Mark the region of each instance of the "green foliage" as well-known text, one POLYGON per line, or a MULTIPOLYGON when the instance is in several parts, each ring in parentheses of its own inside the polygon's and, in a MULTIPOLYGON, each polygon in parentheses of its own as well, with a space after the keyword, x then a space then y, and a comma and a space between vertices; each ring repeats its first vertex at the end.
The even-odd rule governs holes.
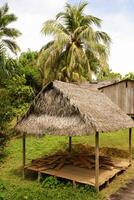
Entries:
POLYGON ((14 184, 7 184, 6 188, 3 182, 1 182, 1 196, 2 196, 1 200, 44 200, 49 200, 53 199, 58 200, 76 200, 74 199, 81 200, 100 200, 101 196, 100 195, 96 193, 96 191, 91 189, 91 187, 87 186, 80 186, 75 189, 73 189, 71 184, 61 184, 60 182, 56 182, 56 185, 52 185, 53 182, 54 184, 55 182, 53 177, 53 180, 49 181, 47 179, 47 185, 46 183, 43 187, 40 185, 35 184, 27 186, 22 185, 22 186, 14 184), (50 187, 49 188, 48 182, 51 183, 50 187), (8 187, 8 192, 6 191, 7 189, 8 187))
POLYGON ((0 148, 6 144, 6 135, 4 133, 0 132, 0 148))
POLYGON ((33 89, 29 86, 25 85, 26 81, 26 79, 22 76, 18 76, 14 77, 9 81, 7 86, 8 94, 10 97, 11 102, 12 106, 16 106, 17 107, 21 104, 26 103, 30 103, 32 100, 34 96, 34 94, 33 89))
POLYGON ((31 86, 25 85, 26 84, 26 80, 24 76, 19 76, 15 75, 17 76, 13 76, 6 84, 4 89, 1 89, 0 102, 0 108, 1 106, 0 113, 0 126, 2 130, 8 128, 8 125, 14 117, 18 117, 26 112, 26 111, 29 106, 35 95, 35 94, 31 86))
POLYGON ((84 10, 88 4, 84 2, 75 5, 71 5, 67 3, 63 12, 58 13, 55 19, 46 21, 43 25, 42 32, 45 35, 53 35, 53 40, 51 41, 42 48, 39 54, 38 62, 40 67, 41 75, 44 83, 57 79, 64 81, 71 82, 81 81, 86 80, 90 80, 92 75, 91 70, 97 73, 97 70, 101 70, 102 67, 107 64, 107 59, 109 52, 109 45, 111 40, 107 33, 100 31, 96 31, 93 29, 93 25, 97 26, 99 29, 101 25, 101 20, 98 18, 91 15, 85 15, 84 10))
POLYGON ((112 80, 116 79, 121 80, 122 79, 122 75, 119 73, 112 72, 112 71, 108 69, 103 69, 105 70, 100 73, 98 73, 97 79, 100 80, 112 80))
POLYGON ((113 72, 106 67, 106 69, 104 66, 103 70, 97 73, 97 79, 100 80, 112 80, 116 79, 119 80, 123 80, 127 79, 134 80, 134 73, 132 72, 130 72, 123 77, 122 76, 120 73, 117 73, 113 72))
POLYGON ((124 76, 123 79, 127 79, 134 80, 134 72, 130 72, 124 76))
POLYGON ((40 90, 42 85, 41 80, 40 74, 38 69, 37 68, 33 68, 33 67, 28 66, 24 68, 23 69, 23 73, 25 74, 26 84, 27 85, 32 87, 35 93, 38 93, 40 90))
POLYGON ((13 111, 14 117, 18 117, 24 114, 28 108, 35 95, 33 90, 31 86, 25 85, 26 84, 26 80, 24 76, 14 76, 7 84, 6 88, 8 93, 8 96, 10 100, 10 105, 13 111))
POLYGON ((45 179, 42 184, 43 187, 46 188, 55 188, 59 185, 60 185, 58 180, 56 180, 58 179, 52 176, 50 176, 46 178, 45 179))
POLYGON ((4 182, 0 179, 0 191, 2 191, 6 189, 4 182))
MULTIPOLYGON (((5 154, 4 153, 4 148, 6 145, 8 138, 6 134, 4 132, 0 131, 0 162, 1 162, 5 154)), ((1 181, 0 183, 0 192, 1 190, 1 181)))
POLYGON ((23 74, 25 76, 26 82, 25 84, 32 87, 35 93, 38 93, 40 90, 42 86, 42 83, 40 74, 39 70, 37 66, 37 61, 38 53, 34 51, 28 50, 28 51, 21 54, 18 60, 18 66, 19 64, 21 74, 23 74))
POLYGON ((0 179, 0 200, 4 200, 5 194, 4 196, 4 192, 6 189, 4 182, 0 179))
POLYGON ((17 60, 12 58, 7 57, 7 56, 3 54, 1 55, 0 56, 0 87, 5 87, 6 83, 13 77, 11 76, 15 76, 16 74, 20 74, 20 70, 18 64, 17 65, 17 60))
POLYGON ((38 53, 35 51, 31 51, 30 49, 26 52, 21 53, 20 57, 19 58, 19 63, 23 65, 21 66, 32 66, 33 68, 33 65, 36 65, 36 61, 38 56, 38 53))
POLYGON ((71 187, 69 188, 64 188, 66 189, 60 188, 62 189, 58 188, 58 189, 56 188, 52 189, 48 188, 44 189, 46 188, 35 187, 33 188, 23 187, 17 186, 19 187, 13 187, 13 189, 9 191, 8 192, 5 196, 4 200, 41 200, 53 200, 51 199, 58 200, 90 200, 100 200, 99 197, 101 195, 98 195, 92 192, 87 192, 80 190, 80 191, 76 189, 77 190, 72 189, 71 187))
MULTIPOLYGON (((72 187, 72 181, 64 180, 56 179, 58 178, 51 176, 47 176, 49 177, 46 177, 42 183, 42 187, 45 188, 51 189, 49 188, 55 189, 53 188, 57 189, 55 188, 60 189, 58 188, 66 190, 68 189, 71 189, 72 187)), ((96 189, 93 187, 88 185, 82 184, 84 185, 80 184, 77 184, 76 187, 77 191, 78 189, 80 193, 91 192, 89 193, 93 192, 96 197, 96 189)))
POLYGON ((13 117, 14 115, 13 108, 11 106, 10 98, 9 98, 7 90, 3 89, 1 90, 0 91, 0 109, 1 107, 0 112, 0 126, 2 131, 5 127, 13 117))
POLYGON ((36 61, 38 54, 37 52, 32 51, 28 50, 28 52, 22 53, 19 58, 14 59, 10 59, 5 56, 1 57, 0 58, 1 63, 0 68, 0 85, 2 89, 1 88, 0 104, 1 108, 0 113, 0 123, 1 129, 7 129, 8 127, 9 122, 11 122, 15 117, 19 117, 21 115, 25 113, 34 97, 40 90, 42 85, 39 71, 36 65, 36 61))
POLYGON ((17 29, 9 27, 9 25, 17 20, 17 18, 13 13, 9 13, 9 9, 8 4, 4 4, 1 8, 0 6, 0 53, 4 53, 4 54, 8 51, 6 50, 10 50, 11 52, 16 54, 20 49, 16 42, 15 41, 16 38, 22 34, 17 30, 17 29))

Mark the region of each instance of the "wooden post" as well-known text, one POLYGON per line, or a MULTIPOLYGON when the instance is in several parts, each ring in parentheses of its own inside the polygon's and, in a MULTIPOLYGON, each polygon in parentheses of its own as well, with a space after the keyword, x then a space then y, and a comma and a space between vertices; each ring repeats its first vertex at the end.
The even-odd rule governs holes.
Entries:
POLYGON ((129 128, 129 162, 131 166, 132 163, 132 128, 129 128))
POLYGON ((38 172, 38 174, 37 181, 40 182, 42 177, 42 176, 41 172, 38 172))
POLYGON ((69 152, 71 152, 72 148, 72 138, 73 137, 69 136, 69 152))
POLYGON ((23 175, 23 180, 25 177, 25 170, 26 156, 26 134, 24 133, 23 132, 22 141, 23 139, 22 144, 23 142, 22 146, 23 150, 22 148, 23 156, 23 173, 22 171, 23 175))
POLYGON ((73 188, 76 189, 76 183, 73 179, 73 188))
POLYGON ((96 132, 95 137, 95 186, 98 192, 99 192, 99 132, 96 132))

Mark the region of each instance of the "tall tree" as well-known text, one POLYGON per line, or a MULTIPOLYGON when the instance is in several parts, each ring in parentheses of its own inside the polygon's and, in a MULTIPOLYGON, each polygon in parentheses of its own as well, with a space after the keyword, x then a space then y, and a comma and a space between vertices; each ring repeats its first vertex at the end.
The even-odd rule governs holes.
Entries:
POLYGON ((0 87, 4 85, 3 84, 6 78, 8 78, 8 75, 12 72, 14 71, 14 64, 15 64, 13 59, 9 58, 9 52, 16 54, 20 49, 15 40, 17 37, 21 35, 21 34, 17 29, 9 27, 11 23, 16 21, 17 19, 17 17, 13 14, 11 13, 10 15, 9 10, 8 4, 6 4, 1 7, 0 8, 0 87))
POLYGON ((65 7, 65 11, 57 14, 56 19, 47 21, 43 24, 42 33, 46 35, 52 35, 54 39, 45 45, 41 50, 39 54, 39 59, 38 59, 42 76, 45 83, 54 79, 58 79, 64 81, 74 81, 91 80, 91 70, 96 72, 99 68, 103 67, 102 65, 107 59, 109 52, 109 45, 111 40, 107 33, 93 29, 93 24, 99 28, 101 27, 101 19, 91 15, 85 15, 84 10, 88 3, 86 2, 82 2, 76 5, 71 5, 67 3, 65 7))
POLYGON ((20 49, 15 40, 17 37, 21 35, 21 34, 17 29, 9 27, 9 26, 11 23, 16 21, 17 19, 17 17, 13 14, 11 13, 10 15, 9 10, 8 4, 4 4, 1 8, 0 6, 0 53, 5 53, 6 50, 10 50, 12 52, 16 54, 20 49))

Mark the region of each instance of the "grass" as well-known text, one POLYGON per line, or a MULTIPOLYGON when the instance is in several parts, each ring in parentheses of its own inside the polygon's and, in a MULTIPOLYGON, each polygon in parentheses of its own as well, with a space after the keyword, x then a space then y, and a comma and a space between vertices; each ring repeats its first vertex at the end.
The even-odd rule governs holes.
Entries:
MULTIPOLYGON (((109 186, 103 189, 98 195, 92 187, 78 185, 76 189, 73 189, 69 182, 68 183, 64 182, 59 182, 55 184, 55 180, 50 178, 46 179, 46 182, 40 183, 34 180, 27 179, 23 180, 21 175, 22 155, 22 142, 21 138, 13 138, 9 143, 6 149, 7 156, 4 160, 0 167, 0 200, 21 200, 25 199, 30 200, 47 200, 51 199, 58 200, 62 200, 66 199, 71 200, 100 200, 104 199, 109 195, 117 190, 121 186, 125 184, 128 180, 134 177, 134 165, 128 169, 125 173, 119 176, 114 180, 110 184, 109 186)), ((46 155, 55 151, 59 149, 67 148, 68 137, 50 136, 45 136, 41 138, 27 137, 26 143, 27 153, 26 155, 27 159, 27 164, 33 159, 38 157, 42 155, 46 155)), ((100 134, 100 147, 107 147, 112 148, 113 154, 120 153, 117 149, 128 150, 128 136, 127 131, 122 131, 114 133, 107 133, 100 134)), ((94 136, 87 137, 73 137, 73 143, 81 143, 88 144, 92 146, 94 145, 94 136)))

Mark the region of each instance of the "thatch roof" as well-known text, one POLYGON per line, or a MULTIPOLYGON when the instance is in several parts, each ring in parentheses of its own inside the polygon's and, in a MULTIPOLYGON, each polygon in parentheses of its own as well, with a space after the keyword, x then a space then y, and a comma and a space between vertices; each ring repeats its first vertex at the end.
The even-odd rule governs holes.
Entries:
POLYGON ((86 87, 74 84, 66 83, 58 81, 54 81, 49 84, 42 89, 35 99, 30 108, 23 118, 18 122, 16 126, 16 130, 27 133, 36 135, 41 134, 46 134, 69 135, 87 135, 97 132, 95 131, 103 132, 107 132, 121 129, 134 127, 134 121, 129 117, 116 105, 107 97, 99 91, 91 90, 86 87))

